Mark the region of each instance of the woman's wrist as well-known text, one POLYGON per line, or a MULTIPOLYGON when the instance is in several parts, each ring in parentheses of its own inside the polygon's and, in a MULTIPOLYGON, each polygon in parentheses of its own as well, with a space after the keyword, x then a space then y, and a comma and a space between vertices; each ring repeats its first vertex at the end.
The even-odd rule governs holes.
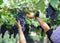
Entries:
POLYGON ((40 17, 35 17, 35 19, 40 19, 40 17))

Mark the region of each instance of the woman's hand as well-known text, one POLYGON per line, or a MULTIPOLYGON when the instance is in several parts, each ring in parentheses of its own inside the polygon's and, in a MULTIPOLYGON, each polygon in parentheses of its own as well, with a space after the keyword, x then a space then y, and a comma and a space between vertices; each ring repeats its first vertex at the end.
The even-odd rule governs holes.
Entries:
POLYGON ((34 18, 34 13, 32 12, 25 12, 27 17, 32 18, 34 18))
POLYGON ((26 16, 30 18, 39 17, 39 11, 35 12, 37 13, 30 12, 26 12, 26 16))
POLYGON ((19 20, 16 21, 18 28, 20 28, 21 30, 22 27, 19 20))

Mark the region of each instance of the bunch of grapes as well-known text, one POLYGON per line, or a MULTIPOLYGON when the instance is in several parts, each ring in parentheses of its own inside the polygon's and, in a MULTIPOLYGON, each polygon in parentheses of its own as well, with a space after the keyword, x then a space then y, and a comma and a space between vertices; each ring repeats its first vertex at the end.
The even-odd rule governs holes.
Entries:
POLYGON ((1 29, 2 38, 4 38, 5 33, 7 30, 6 24, 4 24, 2 25, 0 31, 1 29))
POLYGON ((18 33, 18 29, 16 25, 12 25, 11 28, 11 30, 14 35, 13 37, 15 38, 18 33))
POLYGON ((11 25, 11 29, 8 29, 9 37, 10 39, 11 37, 11 35, 14 34, 13 38, 14 37, 15 38, 18 32, 18 29, 16 25, 11 25))
POLYGON ((58 15, 57 11, 49 4, 48 8, 46 9, 47 15, 46 13, 46 18, 50 17, 52 23, 54 24, 54 22, 56 19, 58 15))
POLYGON ((13 33, 13 29, 8 29, 9 38, 11 38, 11 36, 13 33))
POLYGON ((39 17, 39 12, 38 10, 35 14, 35 17, 39 17))
POLYGON ((25 24, 25 29, 24 34, 28 35, 29 31, 29 24, 25 24))
POLYGON ((21 11, 19 12, 18 13, 16 19, 17 20, 19 20, 22 27, 22 30, 25 31, 25 26, 24 28, 25 22, 25 12, 21 11))
POLYGON ((47 15, 46 13, 46 18, 47 18, 52 15, 53 11, 52 6, 49 4, 48 8, 46 9, 47 15))

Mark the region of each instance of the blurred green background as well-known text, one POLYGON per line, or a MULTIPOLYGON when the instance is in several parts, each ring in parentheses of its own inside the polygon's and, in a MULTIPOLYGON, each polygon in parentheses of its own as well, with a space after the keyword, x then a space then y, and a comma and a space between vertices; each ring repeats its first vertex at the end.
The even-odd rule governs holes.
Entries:
MULTIPOLYGON (((19 11, 19 9, 16 9, 16 7, 21 7, 24 11, 34 12, 35 13, 37 10, 40 11, 40 15, 39 15, 42 20, 45 21, 46 23, 50 23, 51 24, 51 28, 56 28, 60 24, 60 0, 0 0, 0 28, 1 28, 2 24, 6 23, 7 24, 7 28, 10 28, 11 27, 10 25, 15 24, 15 21, 16 21, 16 15, 17 15, 17 13, 19 11), (54 26, 52 25, 50 18, 46 18, 46 9, 48 6, 49 3, 53 6, 53 8, 55 8, 58 11, 58 16, 57 19, 55 20, 55 22, 54 22, 54 26)), ((36 41, 37 40, 37 41, 40 41, 40 43, 42 42, 42 43, 45 43, 46 42, 46 43, 48 43, 48 41, 45 41, 46 40, 46 35, 45 35, 45 32, 43 36, 41 36, 41 32, 35 28, 33 31, 29 30, 29 34, 28 37, 29 39, 32 40, 36 41), (30 39, 30 38, 32 38, 32 39, 30 39), (39 31, 37 32, 37 31, 39 31), (31 37, 29 38, 29 37, 31 37), (45 42, 44 41, 45 41, 45 42)), ((16 36, 16 38, 13 38, 13 34, 10 39, 9 38, 8 32, 5 33, 4 38, 2 38, 0 33, 0 43, 16 43, 16 41, 19 39, 19 35, 16 36)), ((35 19, 30 19, 30 18, 26 17, 26 23, 30 25, 33 24, 35 27, 39 26, 39 23, 35 19)), ((28 42, 31 43, 31 42, 28 42)), ((48 39, 47 39, 48 40, 48 39)))

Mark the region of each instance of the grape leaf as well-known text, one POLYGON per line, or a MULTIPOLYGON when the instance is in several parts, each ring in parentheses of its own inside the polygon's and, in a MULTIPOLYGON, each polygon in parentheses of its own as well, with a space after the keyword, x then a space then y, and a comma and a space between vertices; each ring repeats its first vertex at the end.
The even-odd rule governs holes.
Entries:
POLYGON ((59 7, 58 6, 58 1, 60 0, 50 0, 51 5, 55 8, 59 7))
POLYGON ((3 0, 0 0, 0 6, 3 2, 3 0))

